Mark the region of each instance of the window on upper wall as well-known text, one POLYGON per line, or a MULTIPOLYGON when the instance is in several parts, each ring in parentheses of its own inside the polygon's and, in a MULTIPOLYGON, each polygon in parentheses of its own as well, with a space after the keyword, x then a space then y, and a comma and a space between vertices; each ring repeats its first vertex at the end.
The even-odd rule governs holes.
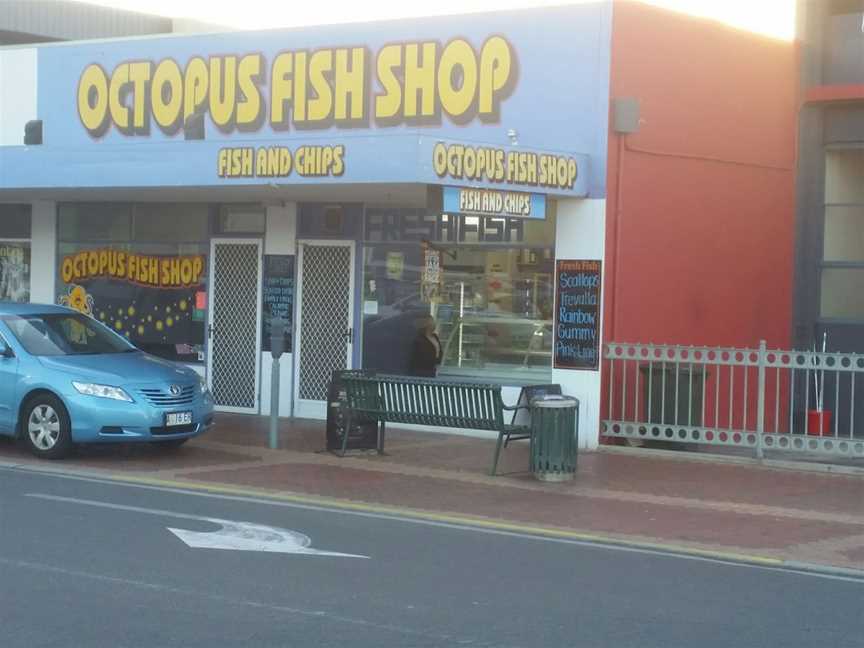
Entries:
POLYGON ((31 254, 30 246, 31 230, 31 206, 27 204, 0 204, 0 301, 23 302, 30 302, 30 276, 31 254))
POLYGON ((864 26, 864 0, 833 0, 829 6, 825 20, 823 39, 824 44, 823 81, 824 85, 851 84, 864 83, 864 26))
POLYGON ((833 150, 826 153, 825 198, 823 256, 821 271, 821 284, 820 315, 823 319, 864 320, 864 147, 857 149, 833 150))

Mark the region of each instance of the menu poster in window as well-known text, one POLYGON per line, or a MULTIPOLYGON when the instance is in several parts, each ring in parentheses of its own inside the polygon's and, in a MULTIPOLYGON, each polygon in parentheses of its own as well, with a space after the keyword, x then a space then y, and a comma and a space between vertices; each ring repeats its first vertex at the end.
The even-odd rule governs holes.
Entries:
POLYGON ((424 251, 424 263, 421 281, 421 301, 429 303, 439 298, 442 277, 441 258, 441 252, 425 246, 424 251))
POLYGON ((285 321, 284 348, 285 353, 290 353, 292 349, 292 331, 294 300, 295 260, 294 255, 264 255, 263 281, 262 292, 263 305, 262 314, 262 349, 266 352, 271 351, 271 318, 278 317, 285 321))
POLYGON ((555 326, 553 357, 554 368, 598 370, 599 364, 600 311, 601 264, 600 260, 558 260, 556 264, 556 296, 554 320, 555 326))
POLYGON ((21 302, 30 302, 30 243, 22 243, 0 242, 0 301, 21 302))

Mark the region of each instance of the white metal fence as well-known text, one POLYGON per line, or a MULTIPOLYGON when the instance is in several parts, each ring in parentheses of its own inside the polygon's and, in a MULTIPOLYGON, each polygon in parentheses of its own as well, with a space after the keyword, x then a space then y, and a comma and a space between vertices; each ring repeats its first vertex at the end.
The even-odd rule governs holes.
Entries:
POLYGON ((604 437, 750 448, 760 459, 769 450, 859 458, 864 458, 864 355, 767 349, 763 341, 758 349, 692 347, 639 344, 610 343, 604 347, 605 377, 605 412, 601 433, 604 437))

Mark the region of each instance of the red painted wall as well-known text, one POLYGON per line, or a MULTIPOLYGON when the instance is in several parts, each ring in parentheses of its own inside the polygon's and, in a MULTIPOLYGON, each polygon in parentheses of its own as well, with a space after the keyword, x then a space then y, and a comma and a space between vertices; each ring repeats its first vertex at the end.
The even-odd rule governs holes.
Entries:
POLYGON ((636 97, 641 101, 641 130, 623 139, 610 128, 608 174, 606 284, 605 341, 756 347, 762 338, 772 347, 788 348, 791 333, 794 229, 794 172, 797 81, 795 45, 628 0, 614 3, 610 97, 636 97))

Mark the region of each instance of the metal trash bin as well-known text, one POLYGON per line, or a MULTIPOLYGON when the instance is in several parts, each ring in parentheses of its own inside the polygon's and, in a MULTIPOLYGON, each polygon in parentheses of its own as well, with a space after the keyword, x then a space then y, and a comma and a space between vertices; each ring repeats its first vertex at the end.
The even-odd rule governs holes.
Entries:
POLYGON ((547 395, 531 400, 531 420, 530 469, 536 478, 543 481, 564 481, 572 479, 576 468, 578 433, 578 413, 579 401, 573 397, 565 396, 547 395))

